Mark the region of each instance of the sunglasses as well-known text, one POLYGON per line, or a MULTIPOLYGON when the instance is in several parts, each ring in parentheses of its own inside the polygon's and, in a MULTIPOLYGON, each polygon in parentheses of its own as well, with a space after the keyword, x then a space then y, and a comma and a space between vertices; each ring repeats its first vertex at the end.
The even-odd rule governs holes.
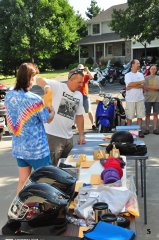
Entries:
POLYGON ((83 69, 77 69, 69 73, 68 79, 69 79, 74 75, 79 74, 83 76, 83 69))

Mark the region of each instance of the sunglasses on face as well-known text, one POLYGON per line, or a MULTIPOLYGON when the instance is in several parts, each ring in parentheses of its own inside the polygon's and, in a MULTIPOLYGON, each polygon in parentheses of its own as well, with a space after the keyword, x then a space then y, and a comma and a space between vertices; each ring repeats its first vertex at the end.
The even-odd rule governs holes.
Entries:
POLYGON ((70 79, 73 75, 80 74, 82 75, 83 74, 83 70, 81 69, 77 69, 69 73, 69 75, 68 79, 70 79))

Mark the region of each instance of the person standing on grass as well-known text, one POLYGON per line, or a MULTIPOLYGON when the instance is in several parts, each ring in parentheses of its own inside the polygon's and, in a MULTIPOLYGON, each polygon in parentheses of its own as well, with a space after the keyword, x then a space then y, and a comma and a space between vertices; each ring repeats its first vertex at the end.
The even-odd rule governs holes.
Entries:
POLYGON ((54 115, 54 111, 51 106, 48 110, 44 105, 43 100, 37 95, 31 92, 30 91, 34 83, 36 74, 40 72, 34 64, 30 63, 23 63, 19 68, 17 75, 16 82, 14 89, 6 93, 5 99, 5 103, 7 114, 7 125, 12 136, 12 153, 13 157, 17 159, 17 162, 19 170, 19 178, 17 190, 17 194, 22 189, 31 172, 32 168, 35 170, 40 167, 45 166, 51 165, 51 160, 48 142, 43 123, 50 123, 53 119, 54 115))
POLYGON ((141 131, 139 131, 139 137, 144 138, 144 134, 142 130, 142 120, 145 116, 145 107, 143 90, 144 84, 144 75, 138 71, 140 67, 140 63, 137 59, 133 59, 131 62, 131 71, 125 75, 126 93, 126 98, 125 96, 126 104, 126 110, 125 108, 127 120, 127 125, 132 125, 132 121, 136 116, 137 118, 137 124, 141 127, 141 131))
POLYGON ((144 133, 146 135, 150 133, 150 120, 151 110, 153 107, 153 133, 157 135, 159 135, 158 123, 159 105, 159 76, 156 75, 157 69, 156 65, 151 65, 149 69, 149 72, 147 77, 145 77, 144 91, 145 99, 146 117, 145 122, 146 120, 146 129, 144 133))
POLYGON ((91 123, 92 129, 92 130, 96 130, 96 126, 94 124, 94 118, 92 113, 90 100, 88 94, 89 89, 88 88, 89 81, 93 79, 93 76, 89 70, 88 67, 85 66, 85 67, 81 64, 79 64, 77 68, 78 69, 82 70, 84 74, 84 81, 83 85, 80 90, 81 94, 82 92, 83 98, 83 106, 86 114, 87 112, 91 123))
POLYGON ((78 144, 85 144, 84 127, 84 119, 83 114, 84 112, 82 95, 79 91, 83 85, 83 79, 84 75, 82 71, 78 69, 74 69, 69 72, 68 77, 67 83, 64 83, 49 79, 46 79, 39 77, 36 78, 36 84, 43 88, 46 93, 50 87, 52 91, 52 103, 55 111, 55 115, 54 120, 50 125, 46 124, 45 129, 47 133, 48 140, 51 153, 52 164, 56 166, 60 158, 66 158, 71 150, 73 146, 73 137, 72 126, 75 120, 79 133, 79 137, 78 144))

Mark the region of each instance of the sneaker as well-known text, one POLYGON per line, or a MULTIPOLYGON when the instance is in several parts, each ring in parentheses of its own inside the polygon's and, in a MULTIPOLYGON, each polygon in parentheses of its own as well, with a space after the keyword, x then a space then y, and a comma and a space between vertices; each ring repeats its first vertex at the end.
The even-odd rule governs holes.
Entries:
POLYGON ((150 133, 149 129, 147 129, 144 131, 144 135, 148 135, 150 133))
POLYGON ((92 130, 96 130, 97 129, 95 125, 92 125, 92 130))
POLYGON ((159 129, 154 129, 153 132, 153 134, 159 135, 159 129))
POLYGON ((139 138, 144 138, 144 133, 141 131, 139 131, 139 138))
POLYGON ((76 126, 74 125, 72 125, 72 129, 76 129, 76 126))

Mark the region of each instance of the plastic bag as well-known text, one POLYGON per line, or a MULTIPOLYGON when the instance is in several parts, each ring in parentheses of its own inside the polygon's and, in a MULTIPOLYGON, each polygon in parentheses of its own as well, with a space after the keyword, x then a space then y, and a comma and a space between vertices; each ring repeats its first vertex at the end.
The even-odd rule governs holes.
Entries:
POLYGON ((132 176, 128 178, 127 181, 127 185, 128 189, 132 192, 132 195, 128 202, 126 203, 125 207, 125 211, 129 212, 131 214, 136 217, 139 217, 140 216, 138 202, 136 192, 136 188, 134 183, 133 176, 132 176))
POLYGON ((52 90, 50 89, 49 88, 46 94, 45 93, 43 97, 44 103, 44 105, 47 107, 51 107, 52 105, 52 90))
POLYGON ((109 185, 100 185, 95 187, 93 186, 85 187, 81 187, 79 191, 79 193, 76 200, 77 204, 75 208, 75 213, 78 217, 86 219, 88 218, 92 218, 93 216, 92 211, 93 213, 93 211, 92 207, 94 203, 99 202, 104 202, 108 204, 109 208, 113 214, 118 214, 122 211, 125 206, 125 205, 131 197, 132 195, 131 191, 125 187, 116 187, 111 184, 107 184, 109 185))

